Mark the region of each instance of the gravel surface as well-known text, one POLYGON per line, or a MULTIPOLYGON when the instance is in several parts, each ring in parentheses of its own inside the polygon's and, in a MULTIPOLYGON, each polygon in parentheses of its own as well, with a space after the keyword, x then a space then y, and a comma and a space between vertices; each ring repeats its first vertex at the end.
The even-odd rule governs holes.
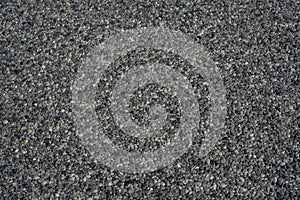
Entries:
POLYGON ((11 1, 1 0, 0 5, 0 71, 1 91, 0 110, 0 199, 219 199, 296 199, 300 197, 299 190, 300 181, 299 170, 299 100, 300 50, 299 25, 300 5, 299 1, 231 1, 227 0, 199 1, 138 1, 127 3, 120 1, 98 1, 92 0, 85 3, 74 1, 11 1), (171 53, 156 49, 140 49, 133 51, 113 62, 97 85, 96 112, 100 122, 107 125, 103 133, 116 145, 128 151, 151 152, 165 145, 175 137, 174 133, 178 130, 182 113, 180 109, 180 99, 166 87, 153 83, 137 89, 130 100, 130 114, 137 125, 147 125, 153 116, 162 115, 160 106, 152 111, 154 105, 161 105, 168 110, 165 117, 166 123, 160 133, 150 136, 149 140, 132 135, 127 137, 117 128, 108 111, 104 109, 109 103, 108 98, 111 88, 122 74, 140 64, 156 62, 174 66, 194 82, 197 100, 201 108, 201 119, 203 123, 189 150, 173 162, 168 165, 153 171, 142 173, 129 173, 109 167, 91 156, 91 152, 82 141, 76 130, 72 112, 72 94, 71 87, 83 62, 87 59, 94 48, 113 35, 132 28, 149 27, 162 27, 182 32, 204 47, 220 72, 226 89, 227 109, 225 128, 209 154, 203 157, 198 156, 208 118, 207 109, 211 106, 207 87, 203 78, 194 74, 189 62, 171 53))

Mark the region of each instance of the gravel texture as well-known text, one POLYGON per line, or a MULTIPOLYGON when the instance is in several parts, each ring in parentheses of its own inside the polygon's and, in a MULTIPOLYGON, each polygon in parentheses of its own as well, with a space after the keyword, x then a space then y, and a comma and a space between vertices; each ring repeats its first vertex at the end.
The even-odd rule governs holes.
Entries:
MULTIPOLYGON (((299 199, 300 172, 299 174, 299 100, 300 50, 299 25, 300 5, 299 1, 190 1, 127 1, 88 1, 82 4, 75 1, 5 1, 0 1, 0 71, 1 90, 0 113, 0 199, 214 199, 299 199), (90 153, 82 143, 76 132, 71 109, 71 86, 81 65, 93 48, 110 36, 123 30, 146 26, 161 27, 181 31, 203 45, 220 71, 226 88, 227 112, 225 128, 215 146, 209 154, 202 158, 197 157, 197 149, 203 137, 200 133, 194 140, 192 146, 187 153, 168 166, 149 173, 128 173, 112 169, 91 158, 90 153)), ((105 87, 100 80, 96 100, 98 106, 96 110, 100 121, 112 125, 107 127, 106 134, 115 144, 129 151, 152 151, 171 140, 180 120, 180 112, 178 100, 173 93, 158 85, 151 85, 137 89, 135 98, 131 99, 131 113, 137 124, 144 125, 148 123, 151 105, 159 103, 168 108, 167 123, 160 135, 154 135, 150 142, 126 138, 116 130, 113 123, 102 116, 109 115, 101 107, 107 95, 105 87)), ((129 68, 134 66, 127 61, 139 59, 141 63, 153 60, 165 63, 174 61, 180 69, 189 66, 170 53, 151 49, 132 51, 111 65, 107 71, 107 84, 114 84, 110 77, 124 66, 129 68)), ((195 84, 200 88, 198 102, 202 105, 204 121, 209 92, 202 83, 203 79, 199 76, 195 84)))

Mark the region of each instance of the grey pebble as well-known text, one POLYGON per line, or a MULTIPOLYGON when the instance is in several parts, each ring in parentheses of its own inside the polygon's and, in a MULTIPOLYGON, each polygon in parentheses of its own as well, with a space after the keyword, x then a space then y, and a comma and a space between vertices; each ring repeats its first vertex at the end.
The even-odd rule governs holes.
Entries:
MULTIPOLYGON (((229 199, 296 199, 300 197, 299 190, 300 181, 299 172, 299 88, 300 60, 299 15, 300 1, 231 1, 227 0, 197 1, 138 1, 127 3, 120 1, 88 1, 80 3, 72 0, 54 1, 5 1, 0 1, 0 86, 1 90, 0 109, 1 128, 0 137, 0 199, 229 199), (70 87, 74 80, 80 63, 87 57, 91 48, 99 44, 107 37, 120 31, 143 26, 162 26, 174 30, 180 30, 204 46, 222 74, 227 92, 227 109, 226 128, 214 149, 204 158, 197 158, 197 151, 201 142, 201 137, 195 141, 191 149, 173 164, 157 171, 143 174, 128 174, 110 169, 95 160, 90 159, 89 153, 81 143, 75 132, 70 109, 71 94, 70 87)), ((134 149, 140 146, 120 144, 134 149)))

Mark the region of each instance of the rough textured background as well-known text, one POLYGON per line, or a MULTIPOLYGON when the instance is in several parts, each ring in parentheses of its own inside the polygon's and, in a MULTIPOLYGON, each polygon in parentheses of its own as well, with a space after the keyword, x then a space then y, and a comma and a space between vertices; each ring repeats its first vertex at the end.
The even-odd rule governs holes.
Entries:
POLYGON ((224 198, 247 199, 254 198, 267 199, 296 199, 299 194, 299 99, 299 42, 299 1, 266 1, 262 2, 250 1, 187 1, 183 2, 137 1, 125 4, 120 1, 89 1, 85 4, 74 1, 5 1, 0 2, 0 71, 1 89, 0 186, 0 198, 7 199, 47 199, 51 198, 74 199, 90 197, 104 199, 217 199, 224 198), (203 159, 192 156, 184 156, 171 166, 151 173, 134 175, 114 171, 91 160, 88 153, 75 134, 70 112, 70 86, 74 80, 78 67, 91 48, 108 36, 121 30, 149 25, 160 26, 182 31, 192 37, 206 48, 221 71, 227 91, 228 109, 226 128, 214 150, 203 159))

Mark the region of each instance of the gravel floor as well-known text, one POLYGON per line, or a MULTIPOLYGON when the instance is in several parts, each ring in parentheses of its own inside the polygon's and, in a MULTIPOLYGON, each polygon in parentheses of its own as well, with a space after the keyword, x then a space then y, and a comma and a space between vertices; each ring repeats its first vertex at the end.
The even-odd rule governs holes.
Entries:
MULTIPOLYGON (((10 1, 2 0, 0 4, 0 71, 1 90, 0 113, 0 199, 198 199, 296 199, 300 197, 299 190, 300 181, 299 170, 299 100, 300 50, 299 25, 300 5, 299 1, 231 1, 227 0, 199 1, 138 1, 127 3, 120 1, 98 1, 92 0, 87 3, 79 3, 75 1, 10 1), (204 157, 196 156, 204 135, 198 134, 188 152, 167 166, 147 173, 129 173, 113 169, 92 158, 91 153, 82 142, 76 131, 71 108, 72 93, 71 87, 83 62, 94 48, 110 36, 124 30, 147 26, 162 27, 183 32, 204 47, 219 70, 223 79, 226 90, 227 112, 225 127, 213 149, 204 157)), ((107 88, 99 82, 96 100, 98 104, 96 111, 100 121, 112 125, 105 129, 105 134, 117 145, 129 151, 152 151, 164 145, 173 139, 180 117, 179 103, 173 93, 157 85, 149 85, 136 91, 140 98, 131 99, 131 113, 136 119, 137 124, 146 124, 150 106, 156 102, 163 103, 170 110, 164 130, 159 139, 151 138, 152 143, 123 137, 105 116, 109 115, 101 107, 107 88), (139 105, 138 110, 132 109, 139 105)), ((140 59, 141 63, 153 60, 164 63, 174 60, 174 64, 189 66, 182 61, 178 61, 178 56, 158 50, 143 50, 130 52, 126 57, 116 60, 107 72, 108 83, 113 85, 113 80, 108 78, 117 70, 123 70, 119 66, 134 66, 128 60, 140 59)), ((203 79, 199 76, 196 82, 203 93, 199 92, 199 104, 203 105, 203 121, 207 120, 204 107, 210 105, 206 98, 209 94, 202 83, 203 79)))

